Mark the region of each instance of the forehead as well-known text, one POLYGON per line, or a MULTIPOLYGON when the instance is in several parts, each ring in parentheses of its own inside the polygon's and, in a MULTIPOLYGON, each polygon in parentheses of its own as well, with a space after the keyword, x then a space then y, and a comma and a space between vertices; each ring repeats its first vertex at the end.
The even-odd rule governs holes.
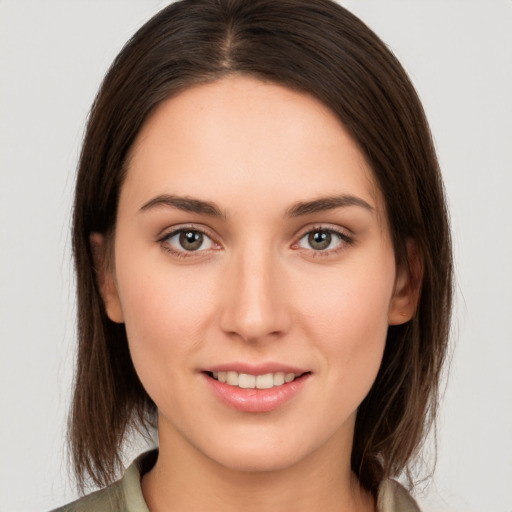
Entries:
POLYGON ((124 187, 147 199, 159 193, 189 194, 218 202, 230 200, 230 193, 259 197, 260 201, 279 198, 283 203, 330 194, 356 193, 376 206, 382 202, 370 168, 358 147, 334 113, 322 103, 309 95, 278 85, 243 76, 223 78, 214 83, 192 87, 160 104, 143 126, 133 146, 124 187))

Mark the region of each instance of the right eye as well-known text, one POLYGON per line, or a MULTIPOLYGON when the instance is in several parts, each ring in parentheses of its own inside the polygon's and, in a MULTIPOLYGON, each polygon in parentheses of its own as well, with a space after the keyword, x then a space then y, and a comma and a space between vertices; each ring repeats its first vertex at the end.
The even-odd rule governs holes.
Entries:
POLYGON ((185 229, 176 230, 168 234, 163 238, 160 241, 165 249, 173 253, 178 253, 186 257, 186 253, 205 251, 214 247, 214 243, 212 239, 203 232, 196 229, 185 229))

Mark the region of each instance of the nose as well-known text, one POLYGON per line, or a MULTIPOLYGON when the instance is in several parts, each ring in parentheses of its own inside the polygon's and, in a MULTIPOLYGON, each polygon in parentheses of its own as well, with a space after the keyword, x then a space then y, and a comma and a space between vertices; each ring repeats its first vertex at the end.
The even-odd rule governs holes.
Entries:
POLYGON ((290 317, 287 304, 285 288, 283 284, 283 270, 279 264, 279 257, 261 245, 252 244, 251 247, 247 247, 233 254, 227 267, 223 287, 223 301, 220 319, 220 328, 231 337, 237 337, 248 342, 262 342, 266 340, 274 340, 284 335, 290 326, 290 317))

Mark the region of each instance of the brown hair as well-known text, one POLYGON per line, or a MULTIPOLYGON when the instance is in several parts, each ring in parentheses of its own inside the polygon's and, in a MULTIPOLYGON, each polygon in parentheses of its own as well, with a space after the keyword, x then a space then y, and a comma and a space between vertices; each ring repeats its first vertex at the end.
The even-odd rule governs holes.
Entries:
POLYGON ((115 226, 118 199, 126 168, 127 155, 147 116, 165 99, 194 84, 209 83, 229 74, 246 74, 314 95, 338 115, 368 160, 385 199, 397 264, 407 264, 406 241, 414 239, 423 263, 422 292, 414 319, 401 326, 390 326, 381 368, 372 389, 358 409, 351 465, 363 486, 374 493, 381 479, 407 471, 435 417, 440 375, 447 347, 452 297, 452 260, 450 235, 442 182, 428 125, 421 104, 403 68, 383 43, 363 22, 331 0, 185 0, 169 5, 143 26, 124 47, 106 76, 92 108, 83 145, 77 177, 73 224, 73 243, 77 280, 79 342, 73 403, 70 418, 70 446, 79 483, 83 485, 88 475, 100 487, 112 482, 120 466, 122 443, 129 429, 150 426, 156 408, 139 381, 130 358, 124 326, 113 323, 107 317, 96 280, 90 237, 92 232, 112 233, 115 226))

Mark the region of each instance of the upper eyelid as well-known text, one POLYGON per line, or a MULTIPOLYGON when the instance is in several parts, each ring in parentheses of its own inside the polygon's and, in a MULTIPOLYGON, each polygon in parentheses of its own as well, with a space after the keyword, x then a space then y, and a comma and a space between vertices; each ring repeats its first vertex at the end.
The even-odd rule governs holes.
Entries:
MULTIPOLYGON (((157 236, 157 238, 162 237, 166 237, 174 233, 189 229, 191 230, 200 232, 209 236, 215 239, 215 235, 213 234, 211 229, 203 225, 194 223, 185 223, 167 227, 161 230, 157 236)), ((300 237, 308 233, 316 230, 319 231, 330 231, 342 234, 351 235, 351 231, 347 228, 330 224, 315 223, 317 224, 305 226, 296 231, 293 237, 300 237)))
POLYGON ((328 231, 348 237, 352 238, 354 236, 351 230, 347 228, 327 223, 326 224, 318 223, 317 224, 306 226, 298 230, 294 236, 294 238, 298 240, 307 234, 316 231, 328 231))
POLYGON ((213 235, 209 229, 204 226, 191 223, 187 223, 189 224, 185 224, 167 227, 160 231, 156 238, 158 241, 162 241, 171 237, 180 232, 188 230, 192 231, 196 231, 202 234, 207 236, 214 241, 217 241, 215 235, 213 235))

